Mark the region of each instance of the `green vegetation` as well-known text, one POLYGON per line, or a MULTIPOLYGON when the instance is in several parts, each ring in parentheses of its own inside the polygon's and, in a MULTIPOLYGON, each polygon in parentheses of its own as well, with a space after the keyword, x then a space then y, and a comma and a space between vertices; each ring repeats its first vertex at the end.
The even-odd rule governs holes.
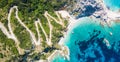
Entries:
POLYGON ((1 8, 5 7, 8 3, 8 0, 0 0, 0 3, 4 3, 2 4, 0 4, 0 8, 1 8))
POLYGON ((30 36, 29 34, 23 26, 21 26, 21 25, 17 20, 15 17, 15 11, 13 11, 11 15, 11 22, 12 28, 15 34, 20 42, 20 47, 24 49, 30 49, 32 45, 31 43, 30 36))
POLYGON ((57 16, 54 11, 52 11, 47 13, 51 14, 50 15, 56 18, 57 18, 57 16))
MULTIPOLYGON (((53 44, 57 44, 60 39, 63 35, 62 31, 64 30, 63 27, 57 23, 54 20, 53 21, 51 21, 51 24, 55 27, 53 27, 53 31, 52 31, 52 42, 53 42, 53 44)), ((52 20, 52 19, 51 19, 52 20)))
POLYGON ((18 54, 19 56, 18 51, 16 47, 12 47, 11 50, 13 54, 14 55, 18 56, 18 54))
POLYGON ((3 34, 1 30, 0 31, 0 44, 2 44, 2 48, 1 46, 0 49, 2 49, 2 51, 0 51, 4 53, 4 55, 1 53, 0 56, 1 58, 5 58, 3 57, 8 56, 10 58, 12 53, 12 55, 18 55, 19 54, 15 45, 14 41, 10 39, 9 39, 3 34), (6 50, 7 48, 8 50, 7 51, 9 52, 6 52, 6 50))
POLYGON ((3 58, 3 54, 1 52, 0 54, 0 58, 3 58))
MULTIPOLYGON (((38 37, 37 35, 36 28, 34 24, 35 20, 37 20, 37 18, 40 18, 41 23, 47 34, 49 37, 49 32, 50 30, 47 19, 46 19, 44 15, 43 15, 45 11, 48 11, 48 13, 57 19, 58 19, 58 18, 54 12, 55 10, 59 10, 60 9, 64 6, 67 1, 68 0, 34 0, 36 1, 32 0, 0 0, 0 22, 2 22, 8 30, 7 24, 8 26, 8 22, 7 18, 9 11, 10 8, 14 6, 18 6, 18 11, 19 9, 18 15, 24 24, 33 32, 34 32, 36 37, 38 37)), ((45 50, 47 48, 52 48, 47 50, 49 50, 48 53, 42 54, 34 52, 35 53, 30 56, 32 56, 31 59, 37 58, 38 59, 46 59, 46 57, 48 57, 54 50, 59 48, 58 44, 57 44, 60 39, 60 37, 64 36, 63 35, 63 32, 65 28, 58 24, 53 20, 52 22, 51 20, 52 26, 53 24, 52 37, 52 43, 53 43, 52 47, 47 45, 45 36, 42 30, 39 25, 39 28, 40 34, 42 41, 41 39, 41 43, 42 43, 40 47, 44 49, 41 50, 45 50)), ((0 58, 2 58, 6 57, 10 58, 10 61, 8 59, 8 62, 13 62, 17 61, 16 62, 20 60, 25 54, 21 55, 19 55, 17 48, 15 45, 15 43, 12 39, 8 39, 2 32, 0 29, 0 46, 3 46, 1 47, 0 48, 0 52, 3 52, 1 53, 0 54, 0 58)), ((11 18, 11 22, 12 28, 14 33, 18 39, 18 41, 21 43, 19 44, 20 48, 21 48, 25 50, 30 50, 30 54, 31 52, 31 47, 33 46, 31 40, 29 33, 30 32, 27 32, 25 28, 19 23, 15 17, 15 9, 12 13, 11 18)), ((67 21, 63 21, 65 22, 65 26, 67 25, 67 21)), ((33 48, 32 52, 32 54, 34 50, 33 48)), ((28 55, 29 59, 30 58, 29 56, 31 55, 28 55)))
POLYGON ((15 30, 14 29, 14 33, 15 33, 17 37, 20 42, 20 47, 24 49, 30 49, 32 45, 31 42, 29 33, 26 31, 26 29, 19 25, 18 24, 18 28, 17 26, 15 30))
POLYGON ((40 59, 44 59, 45 60, 46 59, 46 55, 42 54, 40 58, 40 59))
POLYGON ((40 18, 41 23, 45 30, 48 35, 49 35, 50 28, 49 27, 47 19, 43 16, 45 15, 41 15, 40 18))
POLYGON ((41 41, 42 42, 46 42, 46 39, 44 34, 41 28, 40 27, 39 25, 40 37, 42 38, 41 41))

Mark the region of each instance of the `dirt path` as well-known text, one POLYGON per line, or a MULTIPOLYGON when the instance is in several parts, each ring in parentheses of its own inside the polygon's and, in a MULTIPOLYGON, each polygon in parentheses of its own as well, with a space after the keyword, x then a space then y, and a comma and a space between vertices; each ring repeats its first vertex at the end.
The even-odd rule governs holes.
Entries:
POLYGON ((64 23, 60 16, 59 12, 56 11, 55 13, 57 16, 62 26, 64 27, 64 23))
POLYGON ((47 42, 48 45, 52 45, 52 41, 51 43, 52 37, 52 31, 53 27, 48 17, 47 16, 47 12, 45 12, 44 15, 47 19, 50 29, 50 30, 49 34, 50 32, 49 37, 49 42, 47 42))
POLYGON ((18 43, 18 39, 17 38, 13 32, 11 24, 10 20, 11 22, 11 15, 14 8, 15 7, 12 7, 9 12, 8 17, 8 29, 11 36, 10 37, 15 40, 16 43, 18 43))
POLYGON ((29 33, 33 43, 36 44, 37 44, 35 36, 33 32, 31 32, 31 30, 22 22, 18 16, 18 11, 17 6, 14 6, 14 9, 16 9, 16 14, 15 12, 16 18, 18 21, 29 33))
POLYGON ((60 17, 60 15, 59 17, 57 13, 56 12, 57 18, 58 16, 59 21, 55 18, 52 16, 46 11, 45 14, 48 18, 48 16, 51 18, 57 23, 63 26, 64 26, 64 25, 60 17))
POLYGON ((10 21, 12 20, 10 19, 12 11, 13 11, 13 7, 12 7, 9 12, 8 17, 8 31, 7 28, 3 25, 4 24, 0 22, 0 28, 3 33, 9 38, 14 40, 19 53, 19 54, 23 54, 24 52, 22 51, 24 50, 20 48, 19 45, 20 43, 17 38, 13 32, 12 27, 10 21))
POLYGON ((40 43, 41 39, 40 41, 40 33, 37 23, 37 21, 35 21, 36 30, 38 35, 37 42, 39 42, 38 45, 40 43))
POLYGON ((49 42, 48 36, 43 27, 40 21, 40 19, 38 19, 37 22, 40 26, 40 27, 42 30, 42 31, 44 34, 46 38, 46 41, 49 42))
POLYGON ((20 42, 18 40, 12 29, 11 22, 10 23, 11 19, 11 15, 13 10, 15 9, 16 10, 15 13, 15 17, 17 20, 21 25, 22 26, 23 26, 30 35, 32 43, 33 44, 38 45, 42 44, 39 42, 41 42, 40 35, 40 33, 38 25, 40 25, 40 27, 42 30, 42 31, 44 34, 46 38, 47 43, 48 45, 52 45, 52 41, 51 43, 52 37, 52 33, 53 27, 51 23, 50 19, 52 19, 57 23, 63 26, 64 26, 63 22, 58 13, 56 11, 57 18, 58 16, 59 21, 55 18, 49 14, 48 14, 47 10, 44 14, 44 15, 47 19, 49 27, 50 29, 49 34, 48 36, 46 32, 45 31, 45 30, 42 25, 40 21, 40 19, 39 19, 33 23, 35 23, 36 30, 38 35, 38 38, 36 38, 34 33, 25 25, 19 17, 18 14, 18 10, 17 6, 14 6, 12 7, 11 8, 8 15, 8 31, 7 29, 4 25, 4 24, 0 22, 0 28, 3 33, 9 38, 14 40, 16 44, 16 46, 19 52, 19 54, 23 54, 24 50, 19 47, 20 42))
POLYGON ((10 33, 8 32, 6 28, 3 24, 3 23, 0 22, 0 28, 3 33, 9 38, 12 38, 10 33))

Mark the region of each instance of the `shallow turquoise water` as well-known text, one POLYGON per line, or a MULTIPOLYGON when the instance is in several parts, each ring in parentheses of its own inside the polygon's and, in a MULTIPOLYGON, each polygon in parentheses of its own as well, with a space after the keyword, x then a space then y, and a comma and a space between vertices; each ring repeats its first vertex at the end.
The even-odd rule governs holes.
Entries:
POLYGON ((59 54, 58 53, 52 62, 69 62, 63 58, 65 57, 63 57, 59 54))
MULTIPOLYGON (((87 18, 82 18, 69 32, 69 33, 66 38, 65 41, 65 45, 69 47, 70 51, 70 60, 69 62, 111 62, 115 62, 120 61, 120 23, 112 23, 112 27, 110 29, 108 26, 104 26, 104 27, 100 25, 101 24, 97 21, 99 20, 95 20, 85 17, 87 18), (103 39, 107 39, 112 46, 106 46, 106 45, 103 40, 103 39), (112 32, 112 36, 111 37, 110 32, 112 32), (73 32, 75 33, 72 33, 73 32)), ((61 56, 59 54, 52 62, 68 62, 66 59, 65 61, 64 58, 61 56)))
POLYGON ((107 4, 105 5, 111 9, 109 10, 115 11, 119 11, 120 9, 120 0, 104 0, 104 3, 107 4))

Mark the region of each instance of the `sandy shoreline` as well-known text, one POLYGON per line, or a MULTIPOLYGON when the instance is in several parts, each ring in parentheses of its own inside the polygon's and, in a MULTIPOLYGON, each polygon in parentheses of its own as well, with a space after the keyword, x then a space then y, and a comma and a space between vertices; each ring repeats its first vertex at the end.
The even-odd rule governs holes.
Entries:
POLYGON ((102 1, 100 2, 102 5, 104 9, 107 14, 106 17, 107 15, 110 20, 109 21, 113 20, 120 19, 120 13, 118 12, 114 12, 110 10, 106 7, 104 3, 105 3, 104 0, 100 0, 102 1))
POLYGON ((70 15, 67 11, 63 10, 57 12, 60 13, 62 17, 63 18, 68 20, 69 22, 68 23, 68 27, 66 28, 67 30, 67 32, 64 32, 64 35, 63 33, 64 37, 61 37, 59 43, 58 43, 62 48, 62 50, 56 50, 46 59, 48 60, 40 60, 37 62, 49 62, 53 60, 57 54, 59 54, 65 58, 69 60, 69 54, 70 56, 69 48, 68 47, 64 45, 64 41, 67 35, 69 30, 73 27, 78 20, 76 20, 72 17, 70 15), (67 53, 66 54, 62 51, 65 50, 67 53))
MULTIPOLYGON (((77 19, 77 20, 72 17, 67 11, 63 10, 59 11, 57 11, 61 14, 62 18, 63 18, 68 20, 69 22, 69 24, 67 28, 66 27, 67 31, 68 32, 64 32, 64 37, 61 37, 60 42, 59 40, 59 45, 67 47, 68 54, 66 55, 69 59, 69 56, 70 52, 68 47, 64 45, 65 39, 67 35, 69 30, 73 27, 77 25, 75 24, 81 19, 77 19)), ((103 5, 104 1, 100 1, 102 5, 104 8, 104 10, 107 14, 108 15, 104 15, 108 17, 107 23, 108 22, 114 21, 117 22, 115 21, 120 22, 120 13, 116 13, 111 11, 107 9, 105 5, 104 4, 103 5)), ((48 61, 53 59, 56 55, 56 54, 60 53, 62 56, 65 54, 60 52, 62 51, 58 50, 56 51, 54 51, 48 58, 47 57, 48 61)), ((63 47, 63 49, 64 49, 64 48, 63 47)))
POLYGON ((72 17, 70 15, 67 11, 63 10, 57 12, 60 13, 62 17, 63 18, 68 20, 69 22, 68 21, 68 25, 67 29, 66 27, 67 31, 66 33, 65 31, 63 35, 65 36, 63 38, 62 36, 58 44, 62 47, 62 50, 56 50, 48 57, 46 61, 38 61, 41 62, 47 62, 52 61, 57 54, 59 54, 65 58, 63 59, 67 58, 65 59, 70 60, 69 58, 70 52, 68 47, 64 45, 65 39, 67 35, 69 30, 74 26, 77 24, 75 23, 79 20, 76 20, 72 17), (66 53, 62 52, 65 51, 66 51, 66 53))
POLYGON ((79 21, 80 20, 75 20, 67 11, 64 10, 58 11, 61 15, 62 17, 63 18, 68 20, 69 22, 67 23, 69 23, 66 29, 67 29, 67 32, 64 32, 64 37, 63 36, 59 42, 60 45, 63 45, 64 43, 64 39, 65 37, 66 39, 66 35, 67 35, 69 30, 74 26, 77 24, 75 23, 79 21))

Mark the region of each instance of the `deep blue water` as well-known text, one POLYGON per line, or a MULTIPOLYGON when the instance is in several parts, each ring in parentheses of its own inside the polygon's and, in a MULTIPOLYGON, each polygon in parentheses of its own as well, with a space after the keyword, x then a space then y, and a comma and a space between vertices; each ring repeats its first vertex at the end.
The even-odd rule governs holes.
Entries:
POLYGON ((120 0, 103 0, 106 5, 110 10, 115 11, 119 11, 120 9, 120 0))
MULTIPOLYGON (((69 47, 70 51, 70 61, 64 59, 62 56, 58 55, 55 58, 52 62, 120 62, 120 23, 116 23, 114 22, 113 21, 112 26, 111 28, 107 26, 107 25, 103 27, 104 26, 101 26, 98 20, 94 20, 86 17, 85 19, 84 15, 90 16, 88 15, 92 15, 96 9, 92 7, 88 6, 86 10, 79 16, 78 15, 78 19, 79 17, 83 17, 80 21, 75 24, 77 25, 71 28, 73 29, 69 30, 67 37, 65 39, 65 45, 69 47), (107 39, 109 42, 110 46, 107 46, 105 42, 104 43, 104 39, 107 39), (93 11, 89 11, 90 8, 93 11), (112 32, 112 35, 110 35, 110 32, 112 32)), ((116 12, 120 10, 120 0, 103 0, 105 4, 111 11, 115 11, 116 12)))
POLYGON ((81 20, 75 24, 77 25, 75 26, 70 30, 69 31, 67 36, 65 40, 65 45, 69 47, 70 51, 70 61, 64 60, 64 58, 63 57, 59 55, 55 57, 55 59, 51 62, 120 62, 120 23, 112 23, 112 27, 111 28, 107 26, 107 25, 103 27, 104 26, 101 26, 98 20, 94 20, 86 17, 86 18, 79 19, 81 20), (111 46, 106 46, 106 42, 105 44, 104 39, 107 39, 109 42, 111 46), (112 35, 110 35, 110 32, 112 32, 112 35))

